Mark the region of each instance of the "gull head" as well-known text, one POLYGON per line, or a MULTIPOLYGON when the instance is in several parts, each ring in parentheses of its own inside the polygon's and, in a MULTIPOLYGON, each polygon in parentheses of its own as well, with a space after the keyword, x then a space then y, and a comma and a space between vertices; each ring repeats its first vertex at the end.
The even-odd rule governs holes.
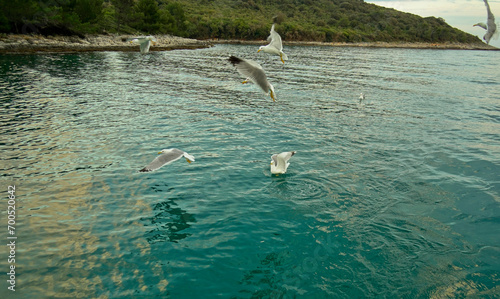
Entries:
POLYGON ((170 151, 170 149, 164 149, 159 152, 158 153, 158 154, 162 154, 166 153, 170 151))
POLYGON ((260 46, 257 52, 258 53, 263 50, 263 48, 266 46, 260 46))
POLYGON ((487 30, 487 25, 485 23, 479 22, 481 23, 474 24, 473 27, 477 26, 482 28, 486 30, 487 30))

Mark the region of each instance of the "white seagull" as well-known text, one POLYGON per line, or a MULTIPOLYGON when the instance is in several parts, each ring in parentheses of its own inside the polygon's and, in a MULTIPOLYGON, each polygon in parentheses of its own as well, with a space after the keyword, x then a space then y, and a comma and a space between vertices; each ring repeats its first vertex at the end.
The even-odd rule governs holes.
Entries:
POLYGON ((289 152, 283 152, 279 154, 274 154, 271 156, 271 160, 272 158, 270 169, 271 167, 271 173, 274 174, 282 174, 286 173, 286 171, 289 165, 290 165, 289 160, 296 152, 297 151, 293 151, 289 152))
POLYGON ((488 3, 487 0, 484 0, 485 5, 487 10, 487 22, 486 24, 481 22, 481 23, 474 24, 473 26, 477 26, 487 30, 487 31, 483 38, 486 42, 488 45, 489 43, 491 38, 496 39, 498 39, 499 33, 497 29, 497 25, 495 23, 495 18, 491 11, 488 3))
POLYGON ((273 85, 269 83, 266 75, 262 67, 257 63, 253 61, 249 60, 242 59, 234 56, 230 56, 229 61, 235 66, 237 71, 247 79, 242 83, 245 83, 249 80, 260 87, 266 94, 270 94, 270 97, 275 101, 276 99, 273 85))
POLYGON ((361 102, 365 100, 365 95, 362 93, 360 93, 359 99, 359 103, 363 103, 361 102))
POLYGON ((195 158, 191 155, 181 150, 174 148, 170 148, 168 149, 164 149, 158 153, 161 156, 158 156, 150 163, 145 167, 138 171, 143 172, 149 172, 154 171, 160 168, 165 165, 184 157, 188 163, 194 162, 195 158))
POLYGON ((129 42, 140 46, 140 52, 143 53, 148 53, 151 43, 154 45, 155 45, 157 41, 155 37, 151 36, 147 36, 143 37, 137 37, 128 39, 129 42))
POLYGON ((284 65, 285 62, 283 61, 288 59, 287 55, 283 52, 282 40, 280 36, 274 29, 275 25, 273 23, 270 33, 269 37, 266 39, 270 42, 268 45, 264 46, 260 46, 259 50, 257 52, 263 51, 270 54, 274 54, 279 55, 281 60, 284 65))

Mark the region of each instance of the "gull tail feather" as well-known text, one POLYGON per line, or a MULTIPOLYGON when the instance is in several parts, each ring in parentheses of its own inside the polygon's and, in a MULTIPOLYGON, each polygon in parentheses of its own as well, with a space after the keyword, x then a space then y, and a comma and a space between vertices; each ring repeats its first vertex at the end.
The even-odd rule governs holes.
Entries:
POLYGON ((194 156, 191 155, 187 153, 183 153, 185 154, 183 155, 188 161, 189 162, 194 162, 195 160, 194 156))
POLYGON ((242 59, 239 58, 234 56, 230 56, 230 58, 228 59, 230 63, 232 63, 234 66, 242 62, 242 59))

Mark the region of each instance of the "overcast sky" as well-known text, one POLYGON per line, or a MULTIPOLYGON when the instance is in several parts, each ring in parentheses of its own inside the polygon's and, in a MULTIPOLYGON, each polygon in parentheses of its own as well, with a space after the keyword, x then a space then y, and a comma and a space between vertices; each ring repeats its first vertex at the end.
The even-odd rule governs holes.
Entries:
MULTIPOLYGON (((375 4, 381 6, 393 8, 400 11, 412 13, 424 17, 434 16, 443 18, 451 26, 459 29, 471 34, 478 36, 481 40, 485 33, 484 29, 472 26, 480 21, 486 23, 487 16, 486 9, 483 0, 365 0, 365 2, 375 4)), ((489 0, 490 9, 495 16, 495 23, 500 24, 500 0, 489 0)), ((490 44, 500 48, 500 37, 499 39, 490 41, 490 44)), ((498 29, 500 30, 500 25, 498 29)))

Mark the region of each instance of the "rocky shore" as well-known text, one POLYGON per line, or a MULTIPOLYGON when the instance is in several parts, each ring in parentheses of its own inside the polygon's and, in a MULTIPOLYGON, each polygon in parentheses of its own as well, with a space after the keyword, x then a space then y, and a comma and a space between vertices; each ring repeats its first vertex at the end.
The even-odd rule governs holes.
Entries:
MULTIPOLYGON (((126 41, 134 35, 105 35, 87 36, 83 38, 76 36, 50 36, 4 34, 0 36, 0 54, 15 53, 67 53, 101 51, 139 51, 139 47, 126 41)), ((440 49, 481 50, 500 50, 500 49, 483 43, 473 44, 451 43, 419 43, 397 42, 328 43, 322 42, 289 41, 285 41, 283 45, 318 46, 347 47, 397 48, 440 49)), ((162 51, 178 49, 193 49, 210 47, 214 44, 241 44, 266 45, 266 41, 219 40, 215 39, 206 41, 191 39, 168 35, 156 35, 157 45, 151 46, 150 51, 162 51)))
MULTIPOLYGON (((54 53, 61 52, 65 53, 80 52, 105 51, 140 51, 138 46, 127 42, 128 38, 135 37, 132 35, 105 35, 87 36, 83 38, 76 36, 52 36, 30 35, 23 35, 5 34, 0 36, 0 54, 13 53, 54 53)), ((211 42, 191 39, 168 35, 154 35, 157 40, 157 45, 151 46, 150 51, 163 51, 177 49, 189 49, 206 48, 212 46, 211 42)))

